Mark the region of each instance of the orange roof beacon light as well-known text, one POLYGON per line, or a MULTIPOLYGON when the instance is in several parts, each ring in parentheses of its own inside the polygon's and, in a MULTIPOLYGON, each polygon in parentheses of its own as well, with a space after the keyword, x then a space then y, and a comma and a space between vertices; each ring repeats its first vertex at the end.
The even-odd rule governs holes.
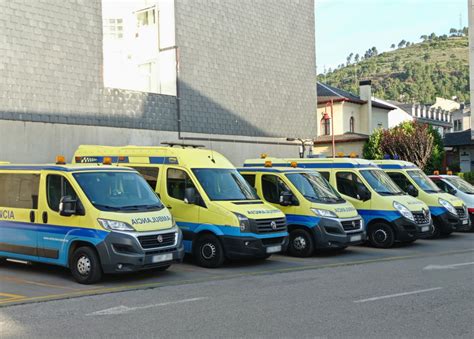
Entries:
POLYGON ((440 174, 439 170, 435 170, 433 173, 433 175, 439 175, 440 174))
POLYGON ((266 162, 265 160, 264 166, 267 167, 272 167, 272 161, 268 160, 266 162))
POLYGON ((62 155, 57 155, 55 159, 55 163, 58 165, 65 165, 66 163, 65 157, 62 155))
POLYGON ((292 161, 290 164, 290 165, 292 168, 296 168, 297 166, 297 162, 296 161, 292 161))
POLYGON ((124 156, 119 156, 118 161, 120 162, 124 162, 126 159, 126 157, 124 156))
POLYGON ((268 156, 269 155, 265 153, 261 153, 260 158, 263 159, 267 158, 268 156))
POLYGON ((447 175, 453 175, 453 172, 450 170, 448 170, 447 173, 447 175))
POLYGON ((344 157, 344 153, 342 152, 338 152, 337 155, 337 157, 341 158, 344 157))
POLYGON ((112 158, 110 157, 104 157, 103 160, 103 164, 106 165, 112 165, 112 158))
POLYGON ((357 158, 357 154, 355 152, 351 152, 350 154, 350 158, 357 158))

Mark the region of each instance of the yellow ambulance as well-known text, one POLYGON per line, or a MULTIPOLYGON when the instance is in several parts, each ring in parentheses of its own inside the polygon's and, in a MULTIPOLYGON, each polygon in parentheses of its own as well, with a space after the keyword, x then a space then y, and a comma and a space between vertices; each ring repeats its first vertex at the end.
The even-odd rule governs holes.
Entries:
POLYGON ((435 238, 441 235, 448 235, 454 231, 461 231, 470 229, 471 223, 466 205, 462 200, 441 190, 428 176, 413 163, 399 160, 374 160, 374 162, 386 172, 399 187, 412 196, 424 202, 429 206, 433 221, 434 228, 432 236, 435 238))
MULTIPOLYGON (((366 241, 366 234, 363 222, 356 209, 349 203, 316 171, 299 168, 273 167, 271 161, 265 161, 265 167, 248 167, 240 168, 239 171, 242 175, 255 189, 262 200, 271 204, 285 213, 288 224, 288 230, 290 237, 288 251, 290 255, 301 257, 307 257, 313 254, 316 249, 343 249, 350 245, 357 245, 366 241)), ((292 167, 297 167, 295 161, 292 167)))
POLYGON ((167 146, 148 147, 134 146, 115 147, 103 146, 80 146, 73 157, 76 163, 91 163, 101 162, 104 156, 110 156, 115 164, 134 168, 141 173, 169 209, 183 232, 185 251, 193 256, 198 265, 211 268, 221 266, 225 259, 250 258, 264 259, 275 253, 285 251, 288 243, 287 225, 285 215, 278 209, 260 200, 254 190, 224 156, 217 152, 192 145, 174 144, 167 144, 167 146))
POLYGON ((59 158, 55 165, 20 165, 6 164, 0 165, 0 257, 3 261, 7 258, 67 266, 78 283, 89 284, 99 281, 104 273, 120 273, 152 268, 166 270, 172 263, 181 262, 184 255, 181 232, 174 222, 170 213, 146 182, 134 169, 100 165, 66 165, 63 158, 59 158))
POLYGON ((404 242, 412 242, 417 239, 429 237, 431 233, 432 223, 428 207, 425 203, 406 194, 391 180, 389 176, 374 163, 363 159, 341 158, 319 158, 287 159, 267 158, 265 159, 252 159, 245 161, 244 167, 264 166, 265 161, 271 160, 275 167, 290 166, 292 162, 296 162, 298 167, 307 168, 316 170, 329 181, 332 186, 340 193, 342 197, 354 206, 363 219, 366 226, 368 240, 372 246, 380 248, 387 248, 392 246, 395 241, 404 242))

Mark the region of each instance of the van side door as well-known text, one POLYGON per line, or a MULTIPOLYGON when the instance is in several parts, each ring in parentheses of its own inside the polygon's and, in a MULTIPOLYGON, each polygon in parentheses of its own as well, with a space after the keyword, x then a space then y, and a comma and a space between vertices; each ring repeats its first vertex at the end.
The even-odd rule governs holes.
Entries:
POLYGON ((38 227, 37 223, 40 177, 40 173, 29 173, 25 171, 20 173, 0 173, 0 256, 22 259, 29 260, 38 259, 38 227))
POLYGON ((258 178, 257 192, 261 199, 271 204, 275 207, 279 209, 286 214, 296 214, 296 205, 297 201, 295 192, 292 192, 288 185, 278 176, 273 174, 262 174, 256 178, 258 178), (293 194, 294 200, 294 205, 284 206, 280 204, 280 195, 285 192, 293 194))
POLYGON ((370 209, 371 205, 371 200, 364 201, 359 194, 359 190, 364 188, 370 191, 356 172, 346 171, 338 171, 335 173, 336 187, 337 191, 348 201, 353 204, 356 209, 360 210, 366 209, 370 209))
POLYGON ((81 230, 86 227, 85 218, 85 210, 74 188, 67 177, 59 173, 43 173, 42 178, 42 187, 44 199, 40 202, 40 210, 39 221, 43 230, 39 239, 40 251, 44 257, 51 259, 51 261, 64 265, 68 265, 67 258, 70 238, 78 235, 81 230), (61 215, 59 206, 62 198, 68 196, 77 200, 76 206, 78 211, 76 215, 66 216, 61 215))

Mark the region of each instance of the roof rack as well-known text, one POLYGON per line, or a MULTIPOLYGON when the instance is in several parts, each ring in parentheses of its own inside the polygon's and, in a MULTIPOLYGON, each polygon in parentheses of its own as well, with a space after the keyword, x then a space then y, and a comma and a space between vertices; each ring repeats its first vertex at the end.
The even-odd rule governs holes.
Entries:
POLYGON ((163 142, 160 144, 165 145, 170 147, 179 146, 183 148, 187 147, 196 148, 204 148, 205 146, 206 145, 188 144, 176 142, 163 142))

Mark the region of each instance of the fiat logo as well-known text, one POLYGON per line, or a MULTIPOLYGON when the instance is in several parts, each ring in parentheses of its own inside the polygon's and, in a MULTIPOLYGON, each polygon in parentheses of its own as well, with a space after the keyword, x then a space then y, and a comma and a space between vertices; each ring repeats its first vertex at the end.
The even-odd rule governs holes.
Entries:
POLYGON ((277 227, 277 225, 275 221, 272 221, 270 224, 271 227, 274 231, 277 227))
POLYGON ((163 241, 163 236, 162 235, 158 235, 157 238, 158 243, 162 243, 163 241))

